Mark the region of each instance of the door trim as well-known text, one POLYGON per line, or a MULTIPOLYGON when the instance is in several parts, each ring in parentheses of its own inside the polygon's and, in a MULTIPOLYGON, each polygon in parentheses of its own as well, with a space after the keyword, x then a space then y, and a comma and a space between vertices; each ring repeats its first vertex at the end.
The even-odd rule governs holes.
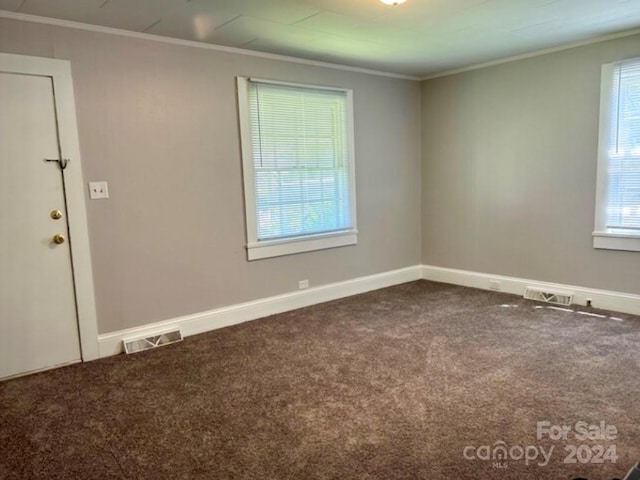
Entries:
POLYGON ((0 72, 5 73, 36 75, 52 78, 54 93, 54 101, 57 114, 60 148, 63 158, 72 159, 63 171, 63 175, 67 209, 69 236, 69 247, 71 251, 73 281, 76 298, 77 318, 82 360, 87 361, 99 358, 98 331, 92 268, 85 199, 85 193, 79 144, 75 104, 70 61, 64 60, 0 53, 0 72))

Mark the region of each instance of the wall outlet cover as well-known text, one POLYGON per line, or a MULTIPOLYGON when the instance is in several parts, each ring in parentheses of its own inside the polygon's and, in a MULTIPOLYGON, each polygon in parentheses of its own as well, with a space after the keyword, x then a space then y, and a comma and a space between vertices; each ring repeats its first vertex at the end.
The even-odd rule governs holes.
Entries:
POLYGON ((106 181, 98 181, 94 182, 89 182, 89 190, 91 199, 105 199, 109 198, 108 185, 106 181))

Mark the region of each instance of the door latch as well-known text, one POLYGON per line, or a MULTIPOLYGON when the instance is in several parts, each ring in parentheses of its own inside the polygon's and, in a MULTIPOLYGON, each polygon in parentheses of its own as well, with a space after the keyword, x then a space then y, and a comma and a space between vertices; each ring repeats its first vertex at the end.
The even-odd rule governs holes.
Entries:
POLYGON ((45 162, 55 162, 59 164, 61 170, 64 170, 67 166, 70 161, 70 159, 62 158, 58 159, 44 159, 45 162))

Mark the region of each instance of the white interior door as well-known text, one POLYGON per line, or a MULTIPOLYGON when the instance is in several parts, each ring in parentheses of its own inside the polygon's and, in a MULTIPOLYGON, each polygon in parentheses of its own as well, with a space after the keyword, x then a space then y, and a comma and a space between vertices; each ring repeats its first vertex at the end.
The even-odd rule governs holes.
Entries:
POLYGON ((80 361, 80 348, 62 174, 58 163, 45 163, 44 158, 57 159, 60 154, 52 81, 50 77, 42 76, 0 73, 0 379, 80 361), (61 218, 55 219, 51 212, 60 210, 61 218), (63 243, 55 243, 54 238, 61 234, 63 243))

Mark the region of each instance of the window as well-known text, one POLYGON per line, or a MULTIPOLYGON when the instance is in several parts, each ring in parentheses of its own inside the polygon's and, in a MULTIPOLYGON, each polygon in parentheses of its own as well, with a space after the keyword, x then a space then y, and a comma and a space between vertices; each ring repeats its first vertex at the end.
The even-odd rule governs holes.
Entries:
POLYGON ((307 86, 238 77, 238 88, 247 230, 247 247, 250 260, 355 244, 357 240, 356 220, 352 104, 352 92, 348 90, 307 86))
POLYGON ((596 223, 594 235, 594 248, 640 251, 640 58, 616 63, 603 65, 602 74, 597 196, 596 209, 596 223))

